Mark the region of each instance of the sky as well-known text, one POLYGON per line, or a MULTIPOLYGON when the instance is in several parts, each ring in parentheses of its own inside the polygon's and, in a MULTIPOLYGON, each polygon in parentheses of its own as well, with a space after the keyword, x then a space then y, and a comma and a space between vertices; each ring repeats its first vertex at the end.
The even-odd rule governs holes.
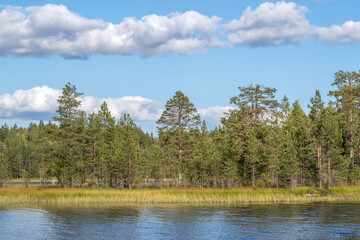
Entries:
POLYGON ((57 104, 56 100, 67 82, 74 84, 79 92, 83 92, 82 109, 89 113, 98 110, 103 101, 107 102, 112 113, 117 119, 127 112, 143 130, 156 133, 156 120, 160 117, 166 102, 180 89, 197 108, 201 117, 206 120, 210 129, 217 125, 224 112, 232 109, 229 99, 238 94, 238 88, 252 84, 259 84, 277 89, 277 99, 287 95, 291 102, 298 100, 305 111, 315 90, 319 89, 325 101, 329 100, 328 94, 336 71, 358 71, 360 67, 360 0, 302 0, 296 1, 218 0, 184 0, 124 1, 120 0, 84 1, 77 0, 65 1, 20 1, 13 0, 0 2, 0 124, 16 125, 26 127, 30 122, 47 121, 56 115, 57 104))

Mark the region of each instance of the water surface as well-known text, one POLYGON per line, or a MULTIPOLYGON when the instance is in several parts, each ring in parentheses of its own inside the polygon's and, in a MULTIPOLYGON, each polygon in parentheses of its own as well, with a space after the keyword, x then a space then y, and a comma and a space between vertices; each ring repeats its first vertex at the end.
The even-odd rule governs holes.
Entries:
POLYGON ((124 206, 88 207, 51 206, 14 207, 4 206, 0 207, 0 239, 335 239, 360 239, 360 203, 317 203, 315 204, 280 204, 258 205, 212 205, 202 206, 180 205, 166 205, 146 206, 138 205, 124 206))

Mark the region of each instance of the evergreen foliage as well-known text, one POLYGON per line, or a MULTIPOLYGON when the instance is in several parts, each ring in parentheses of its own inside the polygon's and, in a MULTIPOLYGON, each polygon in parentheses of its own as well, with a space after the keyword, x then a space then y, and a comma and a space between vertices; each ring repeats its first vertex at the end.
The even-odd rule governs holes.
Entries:
POLYGON ((239 94, 229 100, 236 108, 226 113, 221 120, 221 125, 209 131, 204 120, 200 125, 200 118, 194 105, 180 90, 166 103, 164 111, 158 121, 158 136, 144 132, 134 123, 129 114, 124 114, 118 121, 113 117, 105 101, 97 112, 87 114, 81 110, 80 94, 72 83, 66 84, 58 101, 57 115, 53 118, 56 123, 48 123, 30 124, 28 128, 0 126, 0 186, 12 179, 21 179, 26 183, 32 178, 37 178, 43 183, 55 179, 60 182, 62 187, 72 187, 77 186, 127 188, 178 186, 192 186, 206 188, 249 186, 256 187, 284 187, 293 188, 301 186, 320 187, 331 187, 339 185, 360 183, 360 72, 339 72, 335 73, 333 85, 335 89, 328 94, 336 100, 325 105, 321 97, 320 91, 316 90, 310 102, 308 115, 296 100, 292 105, 286 96, 278 103, 275 95, 276 89, 258 85, 239 87, 239 94))
POLYGON ((197 113, 197 109, 195 108, 193 103, 191 103, 188 97, 184 95, 181 91, 177 91, 173 97, 166 103, 165 110, 158 121, 160 138, 162 140, 162 144, 170 154, 167 161, 171 162, 172 167, 171 171, 177 175, 172 175, 177 181, 177 185, 181 184, 183 176, 186 170, 184 167, 189 162, 191 157, 189 156, 191 147, 190 138, 191 130, 195 129, 200 123, 200 117, 197 113))

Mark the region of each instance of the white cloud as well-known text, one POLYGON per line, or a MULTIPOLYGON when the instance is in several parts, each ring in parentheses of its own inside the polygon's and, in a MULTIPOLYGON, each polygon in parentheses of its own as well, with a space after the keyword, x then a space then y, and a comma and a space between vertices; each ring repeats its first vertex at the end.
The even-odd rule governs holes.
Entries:
POLYGON ((97 112, 100 108, 101 104, 105 101, 108 105, 109 110, 110 110, 112 115, 118 120, 124 113, 128 113, 136 121, 151 121, 159 119, 161 115, 163 110, 161 109, 162 105, 159 101, 154 100, 146 98, 139 96, 127 96, 119 98, 97 98, 90 96, 82 98, 82 109, 88 113, 97 112))
POLYGON ((25 118, 30 117, 35 120, 42 119, 38 117, 42 117, 47 114, 55 111, 57 107, 57 103, 56 101, 61 92, 60 90, 53 89, 46 86, 37 87, 27 90, 18 90, 11 94, 0 95, 0 118, 25 118))
MULTIPOLYGON (((56 116, 55 112, 58 106, 57 99, 61 94, 61 90, 53 89, 47 86, 43 86, 25 90, 18 90, 11 94, 5 94, 0 96, 0 118, 7 118, 5 119, 17 118, 31 120, 50 120, 52 116, 56 116)), ((161 108, 162 104, 158 101, 138 96, 127 96, 119 98, 96 98, 91 96, 87 96, 80 99, 82 103, 81 108, 88 113, 97 112, 104 101, 108 103, 109 110, 111 111, 113 116, 118 119, 125 113, 129 113, 135 121, 148 121, 157 120, 160 116, 162 112, 161 108)))
POLYGON ((212 107, 204 109, 198 109, 198 112, 202 119, 206 119, 205 120, 209 128, 214 128, 214 127, 219 125, 220 123, 220 119, 225 116, 224 113, 234 109, 234 107, 228 106, 222 107, 224 106, 214 106, 216 107, 212 107))
MULTIPOLYGON (((51 120, 52 117, 56 115, 56 109, 58 108, 57 99, 61 94, 61 90, 51 88, 47 86, 41 86, 26 90, 17 90, 12 94, 8 94, 0 95, 0 119, 44 120, 51 120)), ((81 98, 81 109, 88 113, 97 112, 100 108, 101 104, 106 101, 109 109, 114 117, 118 120, 124 113, 128 113, 137 122, 155 121, 159 119, 163 111, 164 104, 159 101, 139 96, 126 96, 119 98, 98 98, 91 96, 86 96, 81 98)), ((235 108, 228 106, 223 107, 219 106, 212 107, 203 109, 198 109, 198 112, 203 119, 205 119, 209 127, 212 128, 220 124, 220 118, 224 116, 224 113, 235 108)))
POLYGON ((282 1, 274 3, 268 2, 263 3, 253 10, 249 7, 245 10, 239 20, 234 20, 229 23, 224 25, 228 32, 228 40, 233 44, 243 46, 257 47, 268 46, 277 46, 287 44, 301 44, 305 39, 318 38, 329 44, 339 44, 360 43, 360 22, 352 21, 347 21, 342 25, 334 25, 330 27, 323 27, 310 24, 305 15, 308 11, 307 7, 300 6, 293 2, 288 2, 282 1))
POLYGON ((307 8, 292 2, 281 1, 276 3, 270 2, 264 2, 254 9, 248 8, 244 11, 239 19, 235 19, 226 24, 220 25, 221 18, 214 16, 210 17, 194 11, 189 11, 182 13, 173 13, 166 16, 148 15, 138 19, 131 17, 124 18, 120 23, 113 23, 98 19, 89 19, 72 12, 64 5, 47 4, 43 6, 20 7, 8 6, 0 6, 0 56, 13 56, 17 57, 28 56, 47 56, 58 55, 68 58, 85 58, 95 55, 127 55, 138 54, 144 56, 150 56, 170 53, 191 54, 195 52, 203 52, 210 48, 228 46, 229 44, 219 40, 218 33, 226 29, 229 42, 234 45, 255 47, 266 46, 277 46, 287 44, 299 44, 308 38, 321 38, 325 43, 338 44, 360 42, 360 22, 348 21, 341 25, 335 25, 328 28, 324 27, 311 25, 306 18, 307 8))
POLYGON ((229 32, 228 38, 231 43, 238 45, 245 45, 253 47, 266 46, 276 46, 286 44, 300 44, 310 33, 311 29, 310 25, 305 16, 307 9, 306 7, 300 6, 292 2, 287 3, 287 2, 282 1, 277 3, 266 2, 262 4, 254 10, 249 7, 244 11, 240 19, 231 21, 226 27, 229 32))
POLYGON ((347 21, 342 25, 334 25, 328 28, 324 27, 317 27, 316 29, 316 33, 321 39, 327 43, 332 44, 340 44, 359 43, 360 41, 360 22, 348 21, 347 21))
POLYGON ((101 20, 84 18, 68 10, 66 6, 62 5, 47 4, 43 6, 36 6, 23 8, 19 7, 7 6, 1 10, 0 15, 0 56, 38 56, 61 55, 68 58, 84 58, 98 54, 118 54, 122 55, 137 54, 148 56, 172 52, 186 54, 205 51, 210 47, 218 47, 223 45, 217 39, 218 22, 222 19, 215 16, 209 17, 194 11, 189 11, 182 14, 174 13, 168 16, 148 15, 140 19, 132 18, 126 18, 118 24, 111 23, 101 20))

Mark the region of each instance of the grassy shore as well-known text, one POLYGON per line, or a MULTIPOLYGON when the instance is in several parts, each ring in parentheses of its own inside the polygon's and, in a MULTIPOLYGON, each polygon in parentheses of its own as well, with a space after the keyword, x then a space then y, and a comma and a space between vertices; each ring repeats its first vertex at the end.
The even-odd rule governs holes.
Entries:
POLYGON ((223 203, 227 204, 246 203, 303 203, 323 201, 334 202, 350 201, 353 202, 360 202, 360 186, 350 187, 338 187, 327 189, 318 189, 307 187, 298 188, 293 190, 287 189, 275 189, 263 188, 257 189, 249 188, 227 189, 149 189, 131 190, 101 189, 81 188, 63 189, 56 187, 50 187, 30 186, 26 188, 23 186, 8 186, 0 189, 0 204, 16 203, 55 204, 117 204, 140 203, 146 204, 171 203, 189 203, 198 204, 223 203))

